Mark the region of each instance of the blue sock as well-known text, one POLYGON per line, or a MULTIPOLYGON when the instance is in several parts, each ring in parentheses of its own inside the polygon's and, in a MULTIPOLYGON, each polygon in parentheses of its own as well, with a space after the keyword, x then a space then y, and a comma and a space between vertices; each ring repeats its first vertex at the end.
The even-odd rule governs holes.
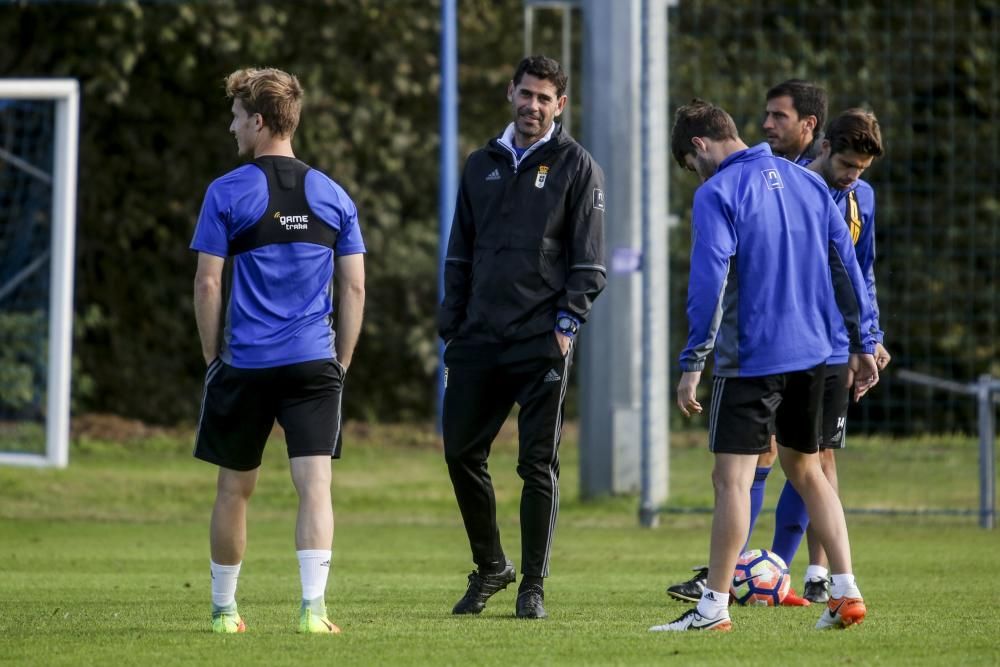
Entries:
POLYGON ((776 523, 774 537, 772 545, 772 551, 782 558, 789 567, 800 545, 809 521, 807 510, 804 501, 790 482, 786 481, 777 505, 775 519, 776 523))
POLYGON ((746 542, 742 551, 746 551, 748 545, 753 532, 756 521, 762 509, 766 484, 766 480, 771 470, 771 467, 757 467, 755 473, 755 477, 750 490, 750 518, 749 529, 746 542))

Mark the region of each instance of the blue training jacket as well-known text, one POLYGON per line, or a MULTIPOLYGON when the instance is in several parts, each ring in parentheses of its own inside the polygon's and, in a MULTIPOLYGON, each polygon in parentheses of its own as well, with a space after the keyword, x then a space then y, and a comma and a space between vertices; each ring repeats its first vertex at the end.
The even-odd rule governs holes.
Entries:
MULTIPOLYGON (((873 325, 877 342, 882 343, 884 339, 884 334, 880 327, 880 315, 876 295, 874 270, 875 254, 874 224, 875 210, 875 197, 873 188, 866 181, 858 180, 850 189, 842 191, 830 188, 830 193, 848 227, 873 311, 873 325)), ((835 304, 831 304, 830 316, 833 324, 832 341, 834 350, 827 363, 832 364, 846 363, 849 352, 849 340, 847 331, 842 318, 835 304)))
POLYGON ((707 355, 714 349, 716 377, 754 377, 809 369, 827 360, 833 351, 828 306, 835 299, 848 331, 851 351, 873 353, 876 341, 873 312, 848 229, 822 178, 790 161, 774 156, 766 142, 730 155, 695 193, 693 211, 693 234, 687 308, 690 335, 679 362, 683 371, 702 371, 707 355))

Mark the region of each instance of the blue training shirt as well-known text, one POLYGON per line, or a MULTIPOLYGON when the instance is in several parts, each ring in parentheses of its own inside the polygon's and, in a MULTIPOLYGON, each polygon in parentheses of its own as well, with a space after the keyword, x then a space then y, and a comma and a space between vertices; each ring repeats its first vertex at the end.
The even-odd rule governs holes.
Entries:
POLYGON ((832 351, 827 310, 835 298, 851 336, 851 351, 873 353, 875 344, 872 309, 846 224, 819 176, 787 160, 775 157, 766 142, 730 155, 695 193, 690 277, 687 305, 689 337, 679 362, 683 371, 703 370, 707 355, 715 349, 715 375, 722 377, 753 377, 805 370, 826 361, 832 351))
MULTIPOLYGON (((334 249, 311 243, 284 243, 267 245, 236 255, 233 259, 232 285, 220 358, 226 363, 238 368, 266 368, 321 359, 335 358, 332 289, 334 258, 366 252, 354 204, 343 188, 321 172, 311 168, 305 176, 305 195, 310 208, 323 223, 332 226, 338 233, 334 249)), ((254 225, 268 209, 269 193, 265 173, 254 164, 246 164, 215 180, 208 188, 190 247, 194 250, 221 257, 229 256, 229 244, 238 233, 254 225)))

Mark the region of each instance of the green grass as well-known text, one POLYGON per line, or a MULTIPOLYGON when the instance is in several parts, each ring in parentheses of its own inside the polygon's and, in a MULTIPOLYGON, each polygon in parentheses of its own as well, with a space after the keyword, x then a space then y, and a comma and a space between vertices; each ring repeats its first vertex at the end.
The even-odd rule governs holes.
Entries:
MULTIPOLYGON (((659 530, 637 528, 635 497, 584 503, 578 499, 576 437, 569 432, 563 450, 563 502, 546 591, 547 621, 525 622, 512 618, 514 590, 498 593, 480 618, 454 618, 448 612, 462 591, 471 562, 436 437, 418 427, 353 428, 347 436, 345 459, 335 464, 336 546, 328 598, 332 618, 345 632, 337 637, 301 637, 294 634, 299 588, 293 541, 295 499, 280 438, 270 445, 250 513, 249 545, 237 597, 250 630, 243 636, 217 637, 208 632, 208 518, 214 491, 214 467, 190 459, 188 439, 161 435, 125 445, 85 439, 75 444, 67 471, 0 468, 0 661, 21 664, 212 664, 460 665, 825 664, 997 664, 1000 660, 1000 585, 993 575, 1000 535, 979 529, 973 517, 850 516, 856 572, 871 610, 865 625, 845 632, 812 631, 818 608, 732 609, 735 631, 729 634, 651 635, 646 628, 671 619, 687 608, 666 598, 663 587, 688 576, 688 568, 706 560, 709 515, 665 514, 659 530)), ((852 507, 975 508, 978 497, 974 441, 961 438, 904 440, 855 440, 840 459, 842 494, 852 507)), ((675 437, 671 461, 672 506, 692 508, 710 506, 709 456, 696 433, 675 437)), ((516 452, 509 432, 504 434, 491 459, 506 551, 518 557, 516 452)), ((774 527, 770 511, 763 512, 755 545, 767 545, 774 527)), ((767 492, 772 507, 783 480, 776 472, 767 492)), ((804 550, 793 566, 793 584, 801 583, 804 550)))

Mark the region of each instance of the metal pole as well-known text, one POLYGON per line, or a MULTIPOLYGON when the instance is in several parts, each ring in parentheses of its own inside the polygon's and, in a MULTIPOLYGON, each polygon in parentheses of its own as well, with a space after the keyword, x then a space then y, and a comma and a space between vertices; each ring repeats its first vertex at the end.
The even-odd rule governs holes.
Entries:
POLYGON ((640 148, 640 9, 639 0, 585 0, 581 3, 583 26, 582 143, 604 170, 607 207, 605 228, 608 275, 608 285, 594 306, 580 345, 580 495, 585 499, 621 493, 637 493, 640 489, 642 339, 641 334, 641 251, 642 242, 640 174, 642 170, 640 148))
MULTIPOLYGON (((652 281, 649 252, 652 246, 651 223, 649 212, 650 201, 649 136, 649 38, 648 17, 649 11, 648 0, 642 0, 641 17, 641 68, 640 101, 642 110, 640 148, 641 152, 642 230, 643 251, 642 266, 642 342, 643 358, 649 359, 653 353, 651 305, 652 281)), ((645 363, 642 375, 642 420, 640 462, 640 495, 639 518, 642 527, 657 527, 659 523, 658 507, 652 499, 651 461, 652 434, 650 409, 651 401, 651 366, 645 363)))
POLYGON ((524 51, 523 55, 526 57, 532 55, 533 43, 534 7, 527 4, 524 7, 524 51))
MULTIPOLYGON (((533 36, 535 19, 535 9, 557 9, 561 12, 562 28, 560 64, 569 76, 569 81, 566 91, 566 95, 572 98, 571 90, 573 86, 572 65, 572 11, 578 0, 525 0, 523 11, 524 28, 523 45, 523 56, 534 56, 533 36)), ((569 104, 560 115, 559 120, 567 132, 571 132, 571 110, 569 104)))
MULTIPOLYGON (((643 249, 642 266, 642 344, 643 358, 650 359, 653 344, 650 334, 652 325, 651 306, 652 277, 649 252, 652 246, 651 223, 649 212, 650 201, 649 136, 649 57, 650 53, 648 20, 649 8, 648 0, 641 0, 640 38, 641 48, 640 83, 641 125, 640 130, 642 219, 642 245, 643 249)), ((640 460, 640 495, 639 518, 642 527, 656 527, 659 523, 658 508, 652 499, 650 457, 651 451, 651 416, 650 412, 651 394, 651 370, 649 364, 644 364, 642 374, 642 418, 640 460)))
POLYGON ((980 527, 987 529, 993 529, 995 525, 996 511, 995 478, 996 474, 994 445, 995 433, 994 410, 992 396, 994 381, 989 374, 980 375, 976 389, 979 439, 980 487, 980 527))
MULTIPOLYGON (((441 57, 440 149, 439 216, 440 237, 439 242, 439 274, 438 279, 439 301, 444 298, 444 268, 457 194, 457 180, 458 176, 457 159, 458 122, 457 113, 457 53, 456 0, 442 0, 441 17, 441 57)), ((437 386, 437 430, 441 432, 444 389, 445 383, 444 348, 443 343, 439 343, 439 366, 437 386)))
POLYGON ((669 495, 668 474, 669 443, 667 386, 668 366, 666 359, 669 347, 667 319, 668 295, 666 215, 667 211, 666 146, 667 45, 665 0, 642 0, 639 31, 641 47, 640 73, 640 170, 642 245, 642 303, 641 307, 642 339, 640 486, 639 522, 642 527, 656 527, 659 523, 659 509, 669 495))
MULTIPOLYGON (((571 47, 572 25, 571 19, 572 15, 572 10, 571 6, 567 5, 562 8, 562 44, 561 65, 569 77, 569 81, 565 92, 572 100, 572 58, 571 47)), ((571 105, 567 104, 561 116, 560 121, 567 132, 571 132, 571 105)))

